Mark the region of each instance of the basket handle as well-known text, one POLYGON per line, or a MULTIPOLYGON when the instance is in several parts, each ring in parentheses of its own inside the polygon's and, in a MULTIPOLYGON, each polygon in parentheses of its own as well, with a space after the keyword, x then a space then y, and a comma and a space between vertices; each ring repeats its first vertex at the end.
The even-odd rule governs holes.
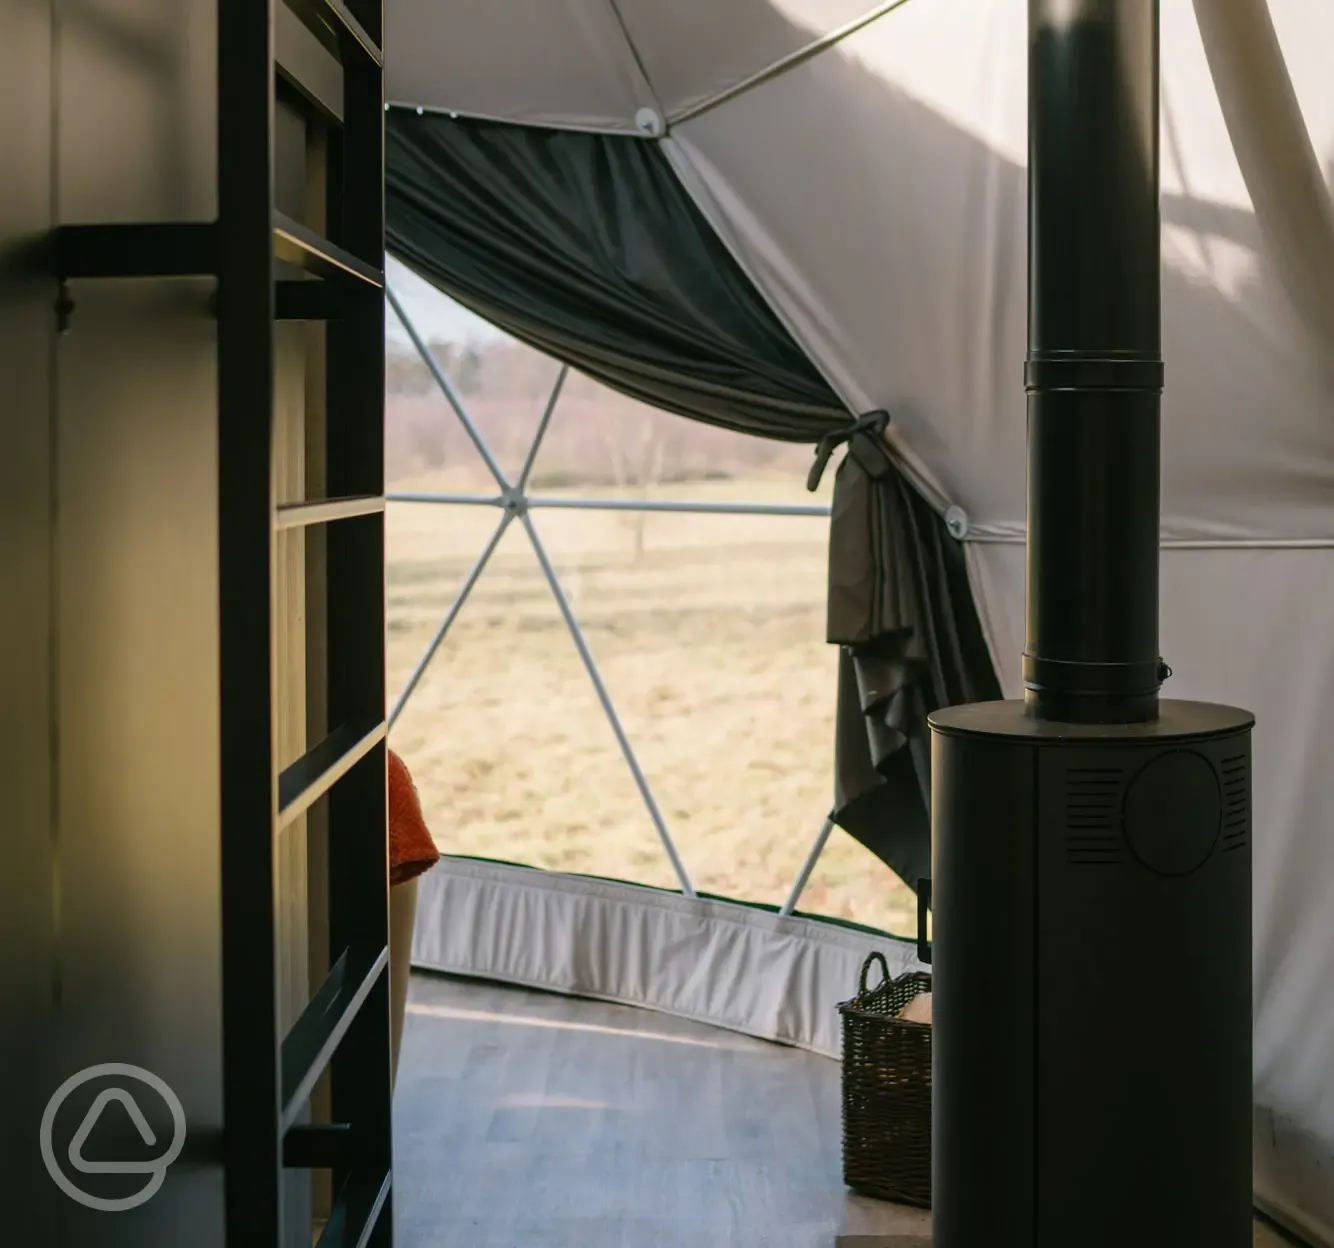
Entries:
POLYGON ((863 964, 860 975, 859 984, 859 996, 865 996, 868 992, 867 978, 872 965, 878 961, 882 974, 881 984, 889 981, 890 977, 889 969, 883 954, 878 951, 874 951, 868 955, 863 964))

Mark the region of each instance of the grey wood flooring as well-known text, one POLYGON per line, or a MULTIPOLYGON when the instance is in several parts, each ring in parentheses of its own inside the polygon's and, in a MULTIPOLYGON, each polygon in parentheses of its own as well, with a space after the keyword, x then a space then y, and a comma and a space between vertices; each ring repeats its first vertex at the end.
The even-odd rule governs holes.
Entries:
MULTIPOLYGON (((431 975, 413 975, 396 1098, 397 1248, 829 1248, 834 1244, 845 1203, 840 1171, 839 1066, 828 1059, 652 1012, 431 975)), ((1279 1247, 1280 1241, 1258 1232, 1255 1243, 1279 1247)))
POLYGON ((396 1203, 399 1248, 752 1248, 827 1248, 832 1245, 842 1205, 838 1065, 825 1058, 638 1009, 424 975, 413 976, 396 1099, 396 1203))

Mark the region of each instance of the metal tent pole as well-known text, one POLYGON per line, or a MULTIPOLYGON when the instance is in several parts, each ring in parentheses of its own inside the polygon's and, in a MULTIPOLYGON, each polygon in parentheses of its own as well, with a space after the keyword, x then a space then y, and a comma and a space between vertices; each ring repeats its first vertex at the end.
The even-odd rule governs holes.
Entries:
POLYGON ((695 897, 695 890, 635 753, 625 732, 579 624, 565 596, 558 577, 532 522, 525 511, 518 515, 529 537, 536 555, 615 737, 686 897, 695 897))
POLYGON ((810 851, 802 866, 790 892, 780 910, 780 914, 786 916, 792 914, 802 894, 835 826, 832 815, 824 820, 810 851))
POLYGON ((513 519, 513 515, 507 512, 502 518, 492 536, 473 566, 432 639, 399 695, 388 718, 388 726, 392 728, 417 686, 473 589, 513 519))
POLYGON ((512 486, 473 422, 451 382, 427 346, 391 288, 386 283, 385 290, 386 298, 442 393, 446 398, 493 477, 502 490, 509 490, 512 486))
POLYGON ((391 289, 384 288, 387 299, 502 491, 500 497, 388 495, 388 500, 470 503, 500 506, 504 512, 503 519, 469 575, 397 700, 387 722, 392 726, 406 705, 512 520, 518 518, 526 531, 536 557, 608 721, 685 896, 695 897, 695 890, 586 641, 561 586, 560 580, 528 515, 526 486, 569 371, 567 366, 561 367, 528 450, 517 484, 512 485, 469 416, 464 405, 391 289))
MULTIPOLYGON (((832 510, 826 505, 736 503, 678 500, 567 498, 526 495, 524 501, 529 509, 553 509, 691 514, 776 516, 828 518, 832 510)), ((386 496, 388 501, 449 505, 505 506, 505 496, 427 492, 391 492, 386 496)))
POLYGON ((562 364, 554 383, 521 470, 516 488, 522 493, 526 492, 529 479, 541 447, 551 419, 562 392, 569 373, 569 364, 562 364))

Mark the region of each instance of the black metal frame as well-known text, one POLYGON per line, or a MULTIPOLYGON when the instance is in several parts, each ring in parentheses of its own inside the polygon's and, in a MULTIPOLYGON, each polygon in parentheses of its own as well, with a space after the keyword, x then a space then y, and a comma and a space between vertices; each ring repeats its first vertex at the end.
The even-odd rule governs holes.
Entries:
MULTIPOLYGON (((382 0, 270 0, 218 6, 218 219, 213 222, 67 226, 57 232, 51 262, 57 278, 215 276, 218 362, 218 549, 221 709, 220 740, 225 1210, 227 1243, 238 1248, 281 1248, 283 1168, 331 1169, 336 1196, 320 1242, 322 1248, 387 1248, 392 1242, 391 1060, 388 943, 383 427, 384 279, 382 0), (275 779, 273 733, 275 535, 280 529, 325 525, 328 586, 327 690, 330 733, 275 779), (330 130, 328 238, 274 210, 275 92, 294 72, 275 63, 274 5, 283 2, 342 64, 343 115, 324 114, 330 130), (276 922, 276 838, 303 812, 322 799, 328 810, 330 972, 286 1036, 280 1034, 276 922), (275 322, 292 319, 328 321, 327 498, 277 507, 272 487, 275 322), (332 1071, 333 1123, 301 1124, 297 1119, 326 1067, 332 1071), (303 280, 278 274, 277 261, 306 270, 303 280)), ((63 326, 75 308, 65 293, 57 307, 63 326)))
MULTIPOLYGON (((327 671, 329 733, 272 782, 272 758, 265 758, 266 839, 259 840, 257 808, 224 822, 224 855, 233 888, 224 891, 226 1086, 228 1243, 278 1245, 283 1167, 329 1168, 336 1198, 320 1242, 325 1248, 392 1244, 392 1176, 384 630, 383 379, 383 142, 382 17, 378 0, 349 8, 333 0, 303 0, 290 8, 341 61, 344 87, 342 120, 326 116, 338 162, 330 171, 327 238, 274 210, 271 159, 276 79, 270 4, 243 15, 236 5, 220 9, 220 188, 232 185, 238 216, 254 228, 233 230, 225 199, 220 206, 219 324, 220 438, 248 474, 221 502, 223 538, 238 546, 235 597, 223 579, 224 629, 236 648, 233 680, 224 664, 224 704, 234 708, 223 739, 252 740, 261 729, 258 684, 264 684, 263 737, 268 740, 271 658, 270 603, 273 538, 277 529, 324 525, 329 593, 327 671), (274 914, 273 839, 317 801, 328 803, 330 972, 285 1038, 278 1037, 273 933, 258 933, 256 916, 274 914), (315 319, 329 322, 326 497, 276 509, 270 494, 274 319, 315 319), (331 1072, 333 1123, 307 1126, 297 1120, 326 1066, 331 1072), (306 270, 307 280, 276 280, 276 260, 306 270), (255 687, 253 708, 242 701, 241 687, 255 687)), ((258 779, 223 773, 224 793, 258 779)))

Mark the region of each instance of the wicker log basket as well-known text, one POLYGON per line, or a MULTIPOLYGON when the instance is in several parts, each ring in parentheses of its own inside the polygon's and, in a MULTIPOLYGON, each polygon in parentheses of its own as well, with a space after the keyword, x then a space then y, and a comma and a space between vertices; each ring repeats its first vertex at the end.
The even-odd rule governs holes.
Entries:
POLYGON ((862 967, 857 997, 838 1006, 842 1019, 843 1174, 846 1185, 860 1195, 926 1208, 931 1206, 931 1025, 897 1017, 913 998, 931 989, 931 975, 912 971, 891 981, 884 955, 873 951, 862 967), (878 963, 882 981, 868 989, 868 974, 878 963))

